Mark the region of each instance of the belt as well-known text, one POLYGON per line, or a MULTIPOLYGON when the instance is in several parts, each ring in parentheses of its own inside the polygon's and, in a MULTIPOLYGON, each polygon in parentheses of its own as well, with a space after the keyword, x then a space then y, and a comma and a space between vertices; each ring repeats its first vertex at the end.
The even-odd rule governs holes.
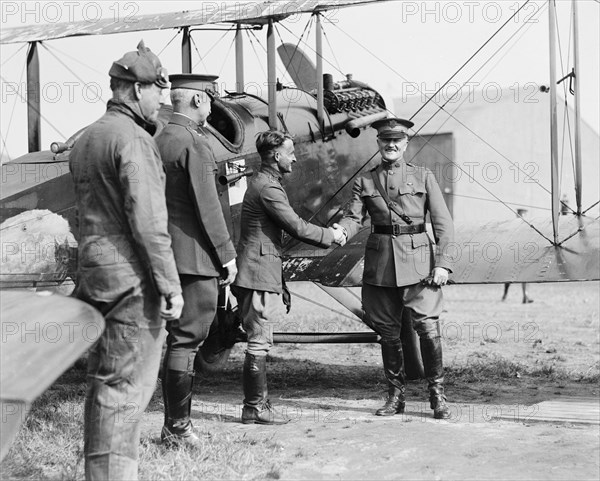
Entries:
POLYGON ((395 235, 410 234, 414 234, 426 232, 425 224, 408 225, 393 224, 389 225, 371 225, 371 233, 382 234, 395 235))

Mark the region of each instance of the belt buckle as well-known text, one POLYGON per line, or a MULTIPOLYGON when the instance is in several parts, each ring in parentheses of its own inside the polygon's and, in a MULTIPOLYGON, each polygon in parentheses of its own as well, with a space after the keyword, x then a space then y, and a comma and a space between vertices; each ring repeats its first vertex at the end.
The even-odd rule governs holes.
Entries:
POLYGON ((398 236, 396 235, 400 235, 400 230, 401 226, 398 224, 392 224, 392 234, 398 236))

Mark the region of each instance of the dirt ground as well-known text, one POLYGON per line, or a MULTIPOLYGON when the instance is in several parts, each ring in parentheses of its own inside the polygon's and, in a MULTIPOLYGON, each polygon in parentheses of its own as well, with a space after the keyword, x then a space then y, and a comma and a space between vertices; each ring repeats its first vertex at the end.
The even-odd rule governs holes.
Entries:
MULTIPOLYGON (((386 391, 378 345, 279 344, 274 347, 268 363, 271 401, 293 419, 285 426, 242 425, 239 421, 242 397, 240 380, 244 346, 235 346, 224 374, 198 378, 193 406, 194 425, 214 437, 244 433, 249 439, 268 440, 278 446, 268 478, 304 480, 321 479, 525 479, 579 480, 600 479, 600 425, 581 422, 590 409, 598 409, 600 359, 599 322, 599 282, 530 285, 531 304, 521 304, 521 286, 512 285, 507 301, 501 303, 502 285, 447 287, 443 332, 447 373, 447 393, 453 415, 450 420, 433 420, 422 380, 408 384, 406 413, 389 418, 376 417, 372 414, 382 403, 386 391), (557 402, 567 406, 567 421, 542 420, 550 413, 546 405, 557 402)), ((340 315, 331 322, 331 315, 297 299, 285 326, 300 325, 319 330, 335 328, 346 329, 352 324, 340 315)), ((155 441, 162 425, 162 402, 156 395, 146 415, 142 436, 155 441)), ((329 305, 327 300, 307 286, 301 291, 308 297, 329 305)), ((235 473, 235 479, 247 479, 243 473, 235 473)), ((359 323, 354 329, 365 330, 359 323)))

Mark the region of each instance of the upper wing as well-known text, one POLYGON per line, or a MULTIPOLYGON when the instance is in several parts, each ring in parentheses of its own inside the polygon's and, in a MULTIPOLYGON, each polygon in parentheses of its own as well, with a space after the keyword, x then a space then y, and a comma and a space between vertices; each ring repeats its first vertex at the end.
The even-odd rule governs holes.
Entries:
POLYGON ((101 19, 93 22, 87 21, 18 27, 0 30, 0 44, 40 41, 84 35, 103 35, 119 33, 177 28, 222 23, 266 24, 269 18, 281 20, 293 14, 323 11, 370 3, 381 0, 294 0, 296 1, 228 2, 205 2, 202 9, 181 12, 101 19))
MULTIPOLYGON (((488 223, 484 225, 456 225, 455 243, 450 247, 450 255, 456 260, 449 282, 460 284, 518 282, 549 282, 600 280, 600 220, 583 216, 579 217, 569 215, 560 217, 559 231, 563 240, 559 245, 554 245, 547 239, 552 239, 552 223, 550 219, 537 219, 531 222, 535 229, 520 219, 488 223)), ((335 287, 361 286, 364 263, 364 246, 371 230, 365 227, 343 247, 321 251, 300 246, 285 254, 289 256, 283 264, 286 281, 312 281, 335 287)))

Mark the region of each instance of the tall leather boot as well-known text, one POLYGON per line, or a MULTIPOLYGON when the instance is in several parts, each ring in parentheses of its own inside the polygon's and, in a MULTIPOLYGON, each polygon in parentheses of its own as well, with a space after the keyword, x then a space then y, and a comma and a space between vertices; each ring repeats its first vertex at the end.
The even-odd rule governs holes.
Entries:
POLYGON ((375 415, 382 416, 391 416, 399 413, 403 413, 405 409, 405 375, 403 361, 402 345, 400 342, 391 344, 382 342, 381 346, 384 370, 388 385, 388 397, 384 406, 376 411, 375 415))
POLYGON ((243 376, 244 404, 242 412, 242 423, 247 424, 285 424, 290 420, 275 411, 267 397, 268 393, 267 384, 266 361, 266 356, 258 356, 248 353, 246 353, 243 369, 243 376))
POLYGON ((430 406, 433 410, 435 419, 448 419, 450 415, 449 409, 446 403, 446 398, 444 394, 444 374, 441 339, 439 336, 434 338, 420 338, 421 352, 424 366, 425 376, 428 382, 430 406))
POLYGON ((199 438, 194 431, 190 416, 191 412, 192 391, 194 378, 193 372, 165 369, 163 372, 163 396, 165 407, 165 421, 161 433, 161 441, 167 445, 176 446, 183 445, 193 447, 199 447, 201 443, 199 438))

